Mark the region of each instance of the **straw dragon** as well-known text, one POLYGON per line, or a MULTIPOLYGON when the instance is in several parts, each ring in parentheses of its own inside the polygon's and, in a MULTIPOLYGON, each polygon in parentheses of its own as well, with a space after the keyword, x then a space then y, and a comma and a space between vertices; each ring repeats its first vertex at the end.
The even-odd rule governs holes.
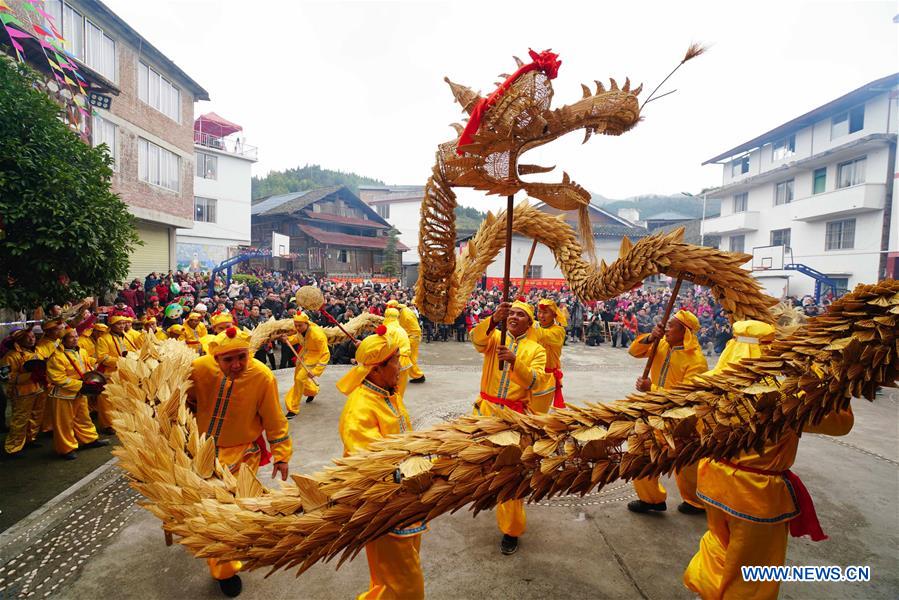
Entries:
MULTIPOLYGON (((670 390, 629 396, 626 400, 575 406, 546 415, 522 415, 509 411, 497 417, 464 417, 426 430, 384 439, 365 452, 334 460, 335 466, 314 475, 298 476, 278 490, 265 488, 246 467, 233 475, 216 460, 214 442, 200 433, 185 403, 191 353, 174 342, 149 342, 138 356, 125 357, 107 389, 115 411, 115 426, 123 445, 116 452, 134 487, 145 497, 144 506, 162 520, 164 529, 197 556, 242 559, 247 568, 297 569, 298 574, 319 561, 338 557, 345 561, 389 529, 470 505, 476 512, 517 497, 535 501, 554 494, 585 493, 618 480, 666 473, 702 457, 723 458, 764 444, 848 404, 852 395, 873 400, 877 386, 893 386, 899 371, 899 281, 860 286, 793 333, 783 332, 763 358, 744 361, 725 373, 670 390)), ((635 93, 625 87, 589 94, 572 106, 550 111, 551 88, 547 78, 532 70, 518 79, 507 95, 484 115, 485 125, 460 157, 454 143, 442 145, 422 209, 422 277, 418 286, 420 308, 436 320, 451 319, 461 307, 459 303, 501 246, 502 215, 488 218, 457 267, 453 262, 452 185, 465 185, 502 194, 521 189, 548 202, 583 204, 583 190, 566 179, 556 187, 520 182, 516 174, 539 169, 517 164, 519 153, 579 127, 598 133, 622 133, 640 118, 635 93)), ((515 228, 551 247, 573 289, 583 298, 613 297, 655 273, 681 274, 709 288, 734 319, 752 318, 773 322, 772 301, 740 266, 749 257, 684 244, 678 232, 623 243, 619 260, 596 269, 581 258, 583 251, 571 227, 523 203, 515 208, 515 228)), ((474 92, 452 83, 454 93, 465 108, 477 99, 474 92)))

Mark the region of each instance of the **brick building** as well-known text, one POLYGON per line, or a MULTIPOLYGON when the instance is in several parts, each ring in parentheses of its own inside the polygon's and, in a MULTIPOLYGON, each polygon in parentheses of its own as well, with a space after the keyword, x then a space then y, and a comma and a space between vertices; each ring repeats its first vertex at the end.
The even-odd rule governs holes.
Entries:
MULTIPOLYGON (((254 200, 251 209, 251 234, 253 245, 260 248, 272 246, 272 232, 290 236, 291 258, 273 258, 275 268, 347 278, 369 278, 385 276, 382 269, 389 240, 390 224, 344 185, 271 196, 254 200)), ((396 266, 402 265, 402 253, 409 248, 397 241, 396 266)))
MULTIPOLYGON (((171 60, 101 2, 97 0, 46 0, 39 5, 43 14, 33 4, 19 0, 6 0, 12 13, 34 40, 23 40, 26 62, 40 72, 46 74, 51 87, 53 71, 39 41, 55 41, 40 32, 57 33, 64 39, 66 59, 73 62, 84 79, 88 93, 97 92, 112 98, 109 109, 93 108, 91 116, 82 120, 76 111, 67 110, 72 126, 94 145, 106 143, 115 162, 111 188, 123 199, 136 219, 137 232, 144 243, 132 255, 129 276, 142 278, 152 271, 167 271, 175 266, 176 228, 193 228, 194 195, 193 190, 194 161, 193 108, 196 100, 209 100, 208 93, 171 60)), ((56 98, 64 103, 72 101, 70 96, 56 98)))

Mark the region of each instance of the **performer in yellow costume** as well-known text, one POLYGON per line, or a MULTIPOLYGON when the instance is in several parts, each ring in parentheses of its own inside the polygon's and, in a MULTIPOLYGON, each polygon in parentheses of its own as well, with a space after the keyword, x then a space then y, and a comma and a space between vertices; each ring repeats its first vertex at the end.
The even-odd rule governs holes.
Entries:
MULTIPOLYGON (((709 367, 696 336, 699 329, 699 321, 691 311, 680 310, 669 320, 665 329, 658 324, 651 333, 638 336, 630 346, 629 353, 636 358, 647 358, 655 340, 659 341, 648 379, 638 378, 636 387, 640 391, 667 389, 688 381, 693 377, 706 371, 709 367)), ((650 477, 632 481, 639 499, 628 503, 628 509, 634 512, 665 511, 667 494, 658 477, 650 477)), ((696 464, 684 467, 674 475, 682 500, 677 510, 685 514, 702 514, 705 506, 696 495, 696 464)))
POLYGON ((330 353, 327 341, 327 337, 321 327, 310 321, 308 315, 303 312, 298 312, 293 319, 296 333, 285 340, 293 346, 299 345, 298 355, 295 368, 294 383, 288 392, 285 398, 288 419, 292 418, 298 414, 300 405, 300 398, 305 394, 307 403, 313 401, 320 389, 319 385, 315 378, 321 376, 330 360, 330 353))
MULTIPOLYGON (((119 360, 130 352, 135 352, 139 350, 133 340, 126 335, 126 328, 131 318, 124 315, 114 315, 109 318, 109 333, 101 335, 97 342, 97 360, 101 370, 105 373, 116 371, 119 360)), ((102 433, 109 435, 114 433, 111 417, 111 408, 105 393, 98 396, 96 403, 98 422, 102 433)))
MULTIPOLYGON (((554 394, 555 384, 553 377, 546 373, 546 350, 529 336, 533 320, 533 308, 525 302, 518 300, 511 304, 503 302, 489 320, 484 320, 471 330, 471 340, 476 350, 484 356, 479 398, 475 402, 475 414, 490 415, 504 409, 509 409, 519 412, 546 412, 554 394), (501 344, 501 333, 496 327, 503 322, 507 328, 506 345, 501 344)), ((496 510, 497 523, 503 534, 500 547, 503 554, 512 554, 518 550, 518 539, 526 530, 526 516, 523 500, 511 500, 497 505, 496 510)))
POLYGON ((145 316, 143 320, 143 328, 144 332, 147 336, 154 337, 160 341, 164 341, 168 337, 164 331, 157 326, 156 318, 152 316, 145 316))
MULTIPOLYGON (((46 363, 59 346, 65 327, 64 321, 59 318, 51 318, 41 322, 41 327, 43 335, 36 345, 36 353, 39 359, 46 363)), ((42 432, 48 432, 52 430, 53 413, 52 399, 45 394, 45 399, 40 420, 42 432)))
POLYGON ((9 380, 7 391, 11 406, 11 417, 4 445, 5 453, 10 457, 21 457, 20 453, 26 444, 33 443, 40 432, 45 400, 45 367, 34 361, 40 360, 36 352, 36 337, 31 329, 20 329, 12 333, 13 348, 0 359, 0 364, 9 368, 9 380))
POLYGON ((383 324, 397 337, 399 345, 400 375, 397 387, 397 392, 400 397, 405 397, 405 392, 408 384, 410 371, 412 366, 411 355, 411 344, 408 335, 399 322, 399 311, 394 308, 387 308, 385 311, 383 324))
POLYGON ((220 313, 213 316, 211 321, 212 333, 208 334, 201 339, 202 354, 208 354, 208 346, 211 341, 215 339, 216 335, 226 330, 230 327, 235 325, 231 315, 227 313, 220 313))
POLYGON ((537 322, 531 330, 531 337, 541 345, 546 351, 546 372, 552 374, 555 382, 555 389, 552 404, 554 408, 566 408, 562 391, 562 385, 563 373, 561 367, 561 355, 566 336, 567 319, 553 300, 549 299, 542 299, 538 301, 537 312, 537 322))
POLYGON ((183 325, 177 324, 173 324, 167 328, 166 333, 167 338, 176 340, 181 341, 183 336, 184 330, 183 325))
POLYGON ((388 308, 396 308, 399 312, 399 322, 401 326, 407 333, 410 341, 410 359, 412 364, 409 376, 411 383, 425 383, 425 376, 418 364, 418 358, 420 345, 422 337, 422 332, 418 317, 412 309, 394 299, 392 299, 386 303, 388 308))
MULTIPOLYGON (((191 379, 193 383, 188 392, 189 404, 195 411, 199 431, 215 440, 218 461, 236 474, 243 463, 255 472, 270 459, 264 443, 267 438, 274 464, 272 476, 280 475, 286 481, 292 449, 287 422, 281 410, 275 377, 267 367, 249 355, 249 335, 233 326, 218 335, 209 343, 209 354, 193 361, 191 379)), ((221 561, 207 559, 211 574, 218 581, 223 593, 233 597, 240 593, 242 586, 238 572, 241 566, 240 561, 221 561)))
MULTIPOLYGON (((780 566, 785 564, 788 531, 795 537, 810 535, 815 542, 826 538, 819 525, 810 496, 801 481, 789 470, 795 459, 800 436, 790 433, 764 448, 763 453, 747 452, 730 461, 713 461, 704 459, 699 462, 697 495, 706 503, 708 530, 701 539, 699 549, 687 567, 683 579, 685 586, 706 600, 735 599, 772 600, 778 598, 779 582, 748 582, 743 580, 740 566, 780 566)), ((774 340, 775 330, 771 325, 752 320, 733 323, 733 337, 710 374, 719 373, 740 359, 761 357, 764 345, 774 340)), ((837 436, 848 434, 855 419, 850 410, 827 414, 818 424, 806 426, 802 431, 837 436)), ((820 376, 822 371, 814 365, 812 370, 820 376)))
MULTIPOLYGON (((400 371, 400 338, 395 330, 380 324, 375 334, 367 337, 358 346, 355 357, 357 363, 337 384, 337 389, 348 396, 340 417, 339 428, 345 456, 357 451, 367 449, 371 443, 386 436, 411 431, 411 423, 401 395, 396 392, 400 371)), ((417 522, 393 530, 365 546, 370 575, 370 589, 358 596, 358 600, 414 600, 424 598, 424 583, 420 560, 421 534, 428 529, 424 522, 417 522)))
POLYGON ((82 381, 85 373, 94 369, 95 362, 84 349, 78 346, 78 335, 74 329, 68 327, 64 334, 61 345, 50 358, 47 369, 47 377, 50 385, 49 397, 53 399, 53 415, 54 449, 58 455, 68 460, 77 459, 76 449, 107 446, 110 441, 99 439, 94 425, 90 417, 87 399, 84 394, 90 387, 93 392, 99 393, 102 387, 82 381))
POLYGON ((199 354, 202 354, 202 345, 201 341, 208 333, 206 326, 201 321, 201 315, 196 312, 190 312, 183 325, 182 340, 193 350, 199 354))
POLYGON ((131 344, 137 351, 142 347, 144 339, 143 330, 139 331, 133 328, 133 319, 131 318, 125 321, 124 334, 131 344))

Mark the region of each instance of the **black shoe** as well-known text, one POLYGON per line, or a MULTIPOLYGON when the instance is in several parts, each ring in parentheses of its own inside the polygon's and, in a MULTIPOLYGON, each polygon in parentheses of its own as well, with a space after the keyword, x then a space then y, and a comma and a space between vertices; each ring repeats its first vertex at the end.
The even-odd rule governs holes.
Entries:
POLYGON ((114 435, 115 433, 114 429, 111 427, 107 427, 102 429, 99 432, 105 435, 114 435))
POLYGON ((77 459, 77 455, 75 451, 74 451, 69 452, 69 453, 61 455, 61 458, 68 461, 75 460, 77 459))
POLYGON ((42 448, 43 444, 35 440, 35 441, 28 442, 27 441, 23 448, 42 448))
POLYGON ((501 553, 504 555, 510 555, 515 553, 518 549, 518 537, 516 537, 504 534, 501 540, 500 547, 501 553))
POLYGON ((286 418, 289 420, 293 419, 298 414, 291 411, 288 411, 286 414, 286 418))
POLYGON ((628 510, 637 513, 647 513, 651 511, 667 511, 667 506, 666 502, 656 503, 649 503, 638 499, 630 502, 627 505, 628 510))
POLYGON ((242 592, 242 582, 238 574, 227 579, 219 580, 218 581, 219 586, 223 594, 229 597, 236 597, 242 592))
POLYGON ((98 439, 82 446, 82 448, 92 448, 108 446, 110 445, 110 441, 107 439, 98 439))
POLYGON ((408 382, 417 384, 424 383, 426 379, 424 375, 421 376, 417 378, 411 379, 408 382))
POLYGON ((315 398, 315 396, 307 396, 306 400, 304 401, 307 403, 312 403, 315 398))
POLYGON ((689 515, 703 515, 706 513, 705 509, 694 506, 686 502, 682 502, 678 505, 677 510, 681 513, 689 515))

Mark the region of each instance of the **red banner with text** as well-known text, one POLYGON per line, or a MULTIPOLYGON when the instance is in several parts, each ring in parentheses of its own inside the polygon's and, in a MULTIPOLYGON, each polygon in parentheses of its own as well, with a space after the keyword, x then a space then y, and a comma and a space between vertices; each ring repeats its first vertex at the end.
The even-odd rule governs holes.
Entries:
MULTIPOLYGON (((526 283, 528 290, 535 289, 543 289, 560 290, 564 287, 568 287, 565 279, 561 278, 537 278, 533 279, 529 278, 526 283)), ((488 290, 495 287, 501 290, 503 285, 503 277, 487 277, 486 282, 486 286, 488 290)), ((522 278, 510 278, 511 284, 515 286, 520 286, 522 282, 522 278)))

